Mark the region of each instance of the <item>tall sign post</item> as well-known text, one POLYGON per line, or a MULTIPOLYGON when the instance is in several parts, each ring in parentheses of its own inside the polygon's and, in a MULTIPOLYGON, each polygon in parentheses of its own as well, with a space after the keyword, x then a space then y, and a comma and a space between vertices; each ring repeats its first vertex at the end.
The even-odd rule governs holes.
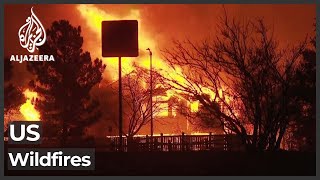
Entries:
POLYGON ((151 143, 153 143, 153 130, 154 132, 153 127, 153 103, 152 105, 153 101, 152 102, 153 94, 153 81, 152 77, 153 79, 152 74, 152 50, 151 52, 150 48, 145 49, 148 51, 149 51, 150 61, 150 105, 151 121, 150 120, 151 129, 150 127, 151 133, 151 143))
POLYGON ((119 63, 119 120, 118 124, 119 130, 119 150, 122 151, 123 149, 123 142, 122 137, 123 131, 122 127, 123 123, 122 96, 122 79, 121 70, 122 72, 121 63, 121 57, 136 57, 139 55, 138 48, 138 20, 121 20, 119 21, 102 21, 101 39, 102 41, 102 57, 118 57, 119 63))

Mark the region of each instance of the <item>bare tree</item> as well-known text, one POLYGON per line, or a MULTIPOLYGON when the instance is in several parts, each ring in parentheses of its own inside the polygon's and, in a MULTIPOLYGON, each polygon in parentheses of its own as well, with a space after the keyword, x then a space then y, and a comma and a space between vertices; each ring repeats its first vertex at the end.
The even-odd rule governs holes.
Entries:
POLYGON ((229 19, 226 12, 218 25, 218 31, 215 39, 208 39, 201 42, 191 42, 191 40, 182 41, 174 41, 174 45, 172 48, 163 50, 163 56, 170 63, 172 68, 182 68, 184 72, 179 75, 184 78, 184 81, 178 81, 173 78, 165 78, 166 82, 173 88, 187 95, 192 99, 198 100, 200 104, 210 114, 205 118, 209 118, 213 121, 220 121, 228 131, 239 136, 246 146, 248 150, 278 150, 283 136, 289 123, 293 119, 288 109, 295 103, 288 95, 288 91, 292 85, 294 71, 297 63, 305 47, 305 42, 302 43, 295 47, 280 48, 272 32, 267 28, 262 19, 242 21, 233 18, 229 19))
MULTIPOLYGON (((166 89, 162 86, 157 85, 159 77, 156 73, 153 72, 153 99, 151 104, 150 85, 150 71, 142 68, 136 67, 136 70, 135 70, 123 77, 122 83, 123 89, 123 103, 124 109, 123 113, 124 119, 124 129, 123 135, 131 138, 139 132, 143 126, 147 125, 151 121, 151 116, 155 117, 160 111, 165 110, 160 104, 160 99, 156 97, 162 93, 160 92, 165 92, 166 89), (152 106, 152 112, 150 111, 152 106)), ((119 122, 115 121, 117 127, 119 122)))

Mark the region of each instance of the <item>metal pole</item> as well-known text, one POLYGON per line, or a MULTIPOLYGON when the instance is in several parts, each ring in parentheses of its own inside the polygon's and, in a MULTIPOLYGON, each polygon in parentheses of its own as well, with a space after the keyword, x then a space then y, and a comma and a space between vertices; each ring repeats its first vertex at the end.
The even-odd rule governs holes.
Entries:
POLYGON ((122 146, 123 148, 122 137, 122 81, 121 72, 122 68, 121 67, 121 57, 119 57, 119 150, 121 151, 123 150, 122 146))
POLYGON ((150 105, 151 121, 151 143, 153 140, 153 106, 152 104, 153 100, 152 102, 153 92, 153 86, 152 71, 152 50, 151 52, 150 48, 146 49, 149 51, 150 59, 150 105))
POLYGON ((152 69, 152 53, 150 50, 150 83, 151 87, 150 92, 150 97, 151 95, 150 99, 151 103, 150 101, 151 107, 150 106, 151 115, 151 138, 153 138, 153 103, 152 105, 153 101, 152 102, 153 94, 153 84, 152 69))

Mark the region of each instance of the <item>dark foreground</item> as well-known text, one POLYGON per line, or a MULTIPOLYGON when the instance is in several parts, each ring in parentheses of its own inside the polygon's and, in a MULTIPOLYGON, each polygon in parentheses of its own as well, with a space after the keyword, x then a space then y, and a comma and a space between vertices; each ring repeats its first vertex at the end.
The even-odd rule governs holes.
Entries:
POLYGON ((13 175, 17 176, 24 175, 51 175, 55 176, 64 175, 86 175, 90 176, 94 175, 111 176, 122 176, 127 175, 140 176, 153 175, 157 176, 168 175, 216 175, 237 176, 246 175, 250 176, 257 175, 270 175, 298 176, 300 175, 315 176, 316 172, 316 153, 310 153, 285 152, 273 153, 264 153, 260 154, 232 152, 162 152, 130 153, 116 153, 96 152, 95 164, 96 170, 92 171, 11 171, 5 170, 5 175, 13 175))

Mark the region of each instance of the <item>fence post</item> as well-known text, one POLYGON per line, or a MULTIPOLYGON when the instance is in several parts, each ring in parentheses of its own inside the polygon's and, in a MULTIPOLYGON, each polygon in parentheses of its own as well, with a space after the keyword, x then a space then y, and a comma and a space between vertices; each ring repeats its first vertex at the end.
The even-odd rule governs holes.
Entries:
POLYGON ((161 151, 163 151, 163 142, 164 144, 163 139, 163 133, 160 134, 161 142, 161 151))
POLYGON ((209 135, 209 150, 213 149, 212 148, 211 143, 212 145, 212 132, 210 132, 209 135))
POLYGON ((120 146, 120 137, 118 137, 116 139, 117 143, 117 147, 116 145, 117 148, 117 151, 121 151, 120 146))
POLYGON ((170 139, 169 138, 168 145, 168 151, 171 152, 172 150, 172 143, 170 139))
POLYGON ((230 146, 229 143, 229 138, 227 134, 224 136, 225 143, 224 144, 224 151, 229 151, 230 146))
POLYGON ((180 147, 182 151, 185 151, 185 136, 184 132, 182 132, 181 143, 181 147, 180 147))
POLYGON ((149 137, 150 136, 146 135, 146 148, 149 152, 150 150, 149 137))

